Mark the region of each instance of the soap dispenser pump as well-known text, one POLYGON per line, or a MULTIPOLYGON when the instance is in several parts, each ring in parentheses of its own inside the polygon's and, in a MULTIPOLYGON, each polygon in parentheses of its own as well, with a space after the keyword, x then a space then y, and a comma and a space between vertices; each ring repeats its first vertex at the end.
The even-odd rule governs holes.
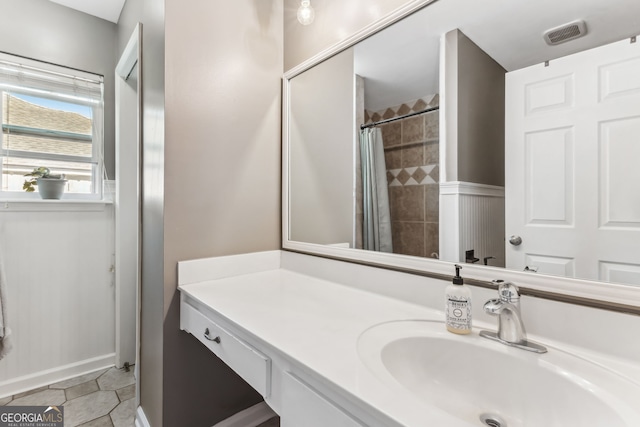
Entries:
POLYGON ((464 285, 464 280, 460 275, 460 271, 462 267, 455 264, 456 274, 452 280, 452 284, 447 286, 445 293, 445 304, 446 326, 448 331, 457 334, 470 334, 472 326, 472 311, 471 292, 468 286, 464 285))

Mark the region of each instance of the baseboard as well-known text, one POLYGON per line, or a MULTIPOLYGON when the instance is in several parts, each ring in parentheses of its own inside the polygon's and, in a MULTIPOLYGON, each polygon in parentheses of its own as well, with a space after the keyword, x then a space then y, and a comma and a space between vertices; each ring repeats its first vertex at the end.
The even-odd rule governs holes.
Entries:
POLYGON ((265 402, 261 402, 234 415, 218 423, 214 427, 255 427, 277 415, 265 402))
POLYGON ((143 409, 140 405, 137 409, 136 412, 135 423, 135 427, 150 427, 150 425, 147 419, 143 409))
POLYGON ((0 398, 10 396, 31 390, 98 370, 108 368, 114 366, 115 357, 115 353, 105 355, 42 371, 27 375, 7 380, 0 383, 0 398))

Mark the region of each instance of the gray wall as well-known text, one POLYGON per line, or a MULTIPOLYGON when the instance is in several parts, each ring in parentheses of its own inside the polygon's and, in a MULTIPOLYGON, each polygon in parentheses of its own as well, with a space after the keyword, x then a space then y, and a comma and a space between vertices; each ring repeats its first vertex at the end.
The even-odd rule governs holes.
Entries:
POLYGON ((465 35, 458 31, 458 172, 458 180, 468 182, 500 186, 504 186, 505 102, 505 70, 465 35))
POLYGON ((115 175, 115 139, 114 70, 116 63, 116 24, 67 8, 46 0, 0 0, 0 8, 3 18, 0 28, 0 51, 49 62, 98 74, 104 75, 105 119, 104 143, 105 165, 109 177, 113 179, 115 175))
POLYGON ((298 241, 323 244, 348 243, 353 247, 354 223, 354 184, 353 179, 355 124, 354 97, 355 89, 353 49, 348 49, 295 77, 291 81, 290 103, 291 107, 290 124, 290 210, 290 239, 298 241))
POLYGON ((179 330, 179 299, 176 270, 177 262, 182 260, 277 249, 280 245, 280 144, 282 52, 282 3, 277 0, 238 0, 231 2, 212 2, 208 0, 193 0, 186 5, 182 0, 165 1, 165 70, 164 275, 164 426, 210 426, 263 399, 193 337, 179 330))
POLYGON ((142 22, 144 10, 143 9, 143 0, 126 0, 118 21, 117 30, 117 50, 116 61, 119 59, 137 23, 142 22))
MULTIPOLYGON (((224 3, 199 0, 185 4, 179 1, 143 0, 143 100, 144 108, 143 256, 140 395, 142 407, 152 426, 210 426, 261 400, 260 396, 194 338, 179 330, 179 295, 177 291, 177 261, 182 260, 280 248, 280 101, 282 66, 282 4, 276 0, 244 0, 224 3)), ((121 22, 134 22, 128 11, 121 22)), ((130 30, 122 28, 125 39, 130 30)))
POLYGON ((459 30, 452 30, 444 35, 443 55, 445 64, 444 87, 441 94, 446 126, 442 149, 446 151, 445 181, 460 181, 499 186, 504 186, 504 118, 505 112, 504 93, 505 70, 459 30))
POLYGON ((164 0, 143 0, 143 29, 142 82, 139 82, 143 92, 143 121, 142 226, 142 269, 140 331, 140 377, 139 382, 140 404, 152 427, 163 427, 163 372, 164 274, 164 148, 165 144, 164 125, 164 83, 165 79, 164 64, 164 0))

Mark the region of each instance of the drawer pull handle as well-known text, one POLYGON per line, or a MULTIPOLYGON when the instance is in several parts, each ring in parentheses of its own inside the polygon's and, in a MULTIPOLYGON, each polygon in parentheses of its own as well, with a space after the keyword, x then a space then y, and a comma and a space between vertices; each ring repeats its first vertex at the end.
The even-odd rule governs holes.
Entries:
POLYGON ((204 336, 207 340, 212 341, 213 341, 219 344, 221 341, 220 337, 218 336, 214 337, 216 338, 211 338, 210 336, 210 332, 208 328, 207 327, 204 333, 204 336))

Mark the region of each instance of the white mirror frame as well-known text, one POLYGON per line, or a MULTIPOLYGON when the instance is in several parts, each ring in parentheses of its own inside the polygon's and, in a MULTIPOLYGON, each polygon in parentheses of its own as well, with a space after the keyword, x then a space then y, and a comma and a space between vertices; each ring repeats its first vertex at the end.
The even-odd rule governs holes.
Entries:
MULTIPOLYGON (((437 0, 416 0, 400 8, 344 40, 327 49, 285 73, 283 79, 282 166, 282 249, 390 269, 439 278, 446 279, 454 275, 454 263, 426 258, 323 245, 290 240, 290 228, 289 179, 290 161, 289 152, 291 144, 289 130, 290 80, 305 71, 402 19, 437 0)), ((640 315, 640 287, 634 286, 514 271, 495 267, 464 264, 464 276, 471 285, 493 287, 490 282, 495 279, 510 281, 518 285, 523 294, 559 301, 640 315)))

